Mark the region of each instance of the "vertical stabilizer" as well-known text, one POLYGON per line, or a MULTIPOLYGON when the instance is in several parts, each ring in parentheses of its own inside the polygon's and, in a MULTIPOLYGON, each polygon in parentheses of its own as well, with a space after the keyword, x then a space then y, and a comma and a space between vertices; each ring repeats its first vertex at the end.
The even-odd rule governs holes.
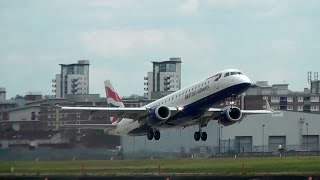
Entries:
MULTIPOLYGON (((125 107, 121 100, 120 96, 118 94, 113 87, 109 79, 104 82, 105 86, 106 96, 108 105, 111 107, 125 107)), ((110 117, 112 124, 117 124, 119 120, 118 118, 114 117, 110 117)))

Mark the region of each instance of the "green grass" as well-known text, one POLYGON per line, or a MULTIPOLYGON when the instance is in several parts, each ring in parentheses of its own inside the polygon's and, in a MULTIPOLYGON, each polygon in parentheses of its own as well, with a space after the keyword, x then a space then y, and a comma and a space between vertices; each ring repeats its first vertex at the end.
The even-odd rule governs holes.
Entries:
POLYGON ((97 174, 110 175, 120 173, 158 173, 158 166, 160 165, 162 173, 196 173, 225 174, 239 174, 243 173, 250 174, 265 174, 272 173, 276 174, 307 173, 319 174, 320 170, 320 157, 294 157, 290 158, 249 158, 227 159, 209 159, 205 158, 193 159, 178 159, 144 160, 118 160, 80 161, 0 161, 0 175, 10 173, 11 166, 15 168, 15 173, 20 174, 35 174, 33 173, 62 175, 71 174, 82 174, 81 168, 84 167, 84 172, 88 174, 97 174))

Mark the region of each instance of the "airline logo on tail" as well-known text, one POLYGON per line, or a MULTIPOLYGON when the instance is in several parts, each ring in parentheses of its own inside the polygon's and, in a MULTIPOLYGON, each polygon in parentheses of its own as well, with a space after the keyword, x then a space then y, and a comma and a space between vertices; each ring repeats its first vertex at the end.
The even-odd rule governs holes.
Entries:
MULTIPOLYGON (((105 82, 105 88, 107 100, 109 106, 112 107, 125 107, 121 100, 121 99, 118 94, 114 89, 110 81, 108 80, 106 81, 105 82)), ((110 117, 110 119, 112 123, 112 124, 116 124, 119 120, 118 118, 114 117, 110 117)))

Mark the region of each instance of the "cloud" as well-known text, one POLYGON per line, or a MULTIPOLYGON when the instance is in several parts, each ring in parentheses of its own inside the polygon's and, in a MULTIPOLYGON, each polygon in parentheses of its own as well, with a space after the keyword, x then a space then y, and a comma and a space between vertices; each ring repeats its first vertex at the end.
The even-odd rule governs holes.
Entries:
POLYGON ((104 56, 108 55, 110 56, 114 55, 121 56, 129 56, 138 53, 142 53, 147 55, 153 52, 157 52, 157 54, 165 52, 166 53, 183 53, 187 52, 192 53, 192 52, 196 53, 200 51, 209 51, 208 48, 213 48, 214 44, 212 41, 212 39, 205 35, 196 35, 196 36, 179 29, 173 30, 143 29, 145 30, 124 29, 114 30, 100 29, 102 30, 94 30, 86 32, 80 33, 79 37, 82 45, 83 45, 85 50, 96 55, 104 56))
POLYGON ((140 1, 128 0, 119 0, 121 1, 117 0, 88 0, 86 1, 88 6, 91 7, 105 7, 120 8, 124 6, 128 6, 134 4, 136 4, 140 1))
POLYGON ((218 8, 228 10, 237 10, 242 9, 250 12, 253 13, 258 16, 270 16, 277 15, 286 11, 287 10, 287 6, 291 6, 289 2, 285 0, 209 0, 207 1, 210 8, 218 8))
POLYGON ((189 0, 185 1, 182 5, 180 5, 178 9, 182 12, 187 13, 194 13, 198 11, 199 3, 199 1, 197 0, 189 0))
POLYGON ((276 40, 272 42, 271 46, 275 52, 282 53, 289 55, 295 54, 298 50, 297 46, 296 48, 296 43, 294 41, 283 39, 279 39, 281 40, 276 40))

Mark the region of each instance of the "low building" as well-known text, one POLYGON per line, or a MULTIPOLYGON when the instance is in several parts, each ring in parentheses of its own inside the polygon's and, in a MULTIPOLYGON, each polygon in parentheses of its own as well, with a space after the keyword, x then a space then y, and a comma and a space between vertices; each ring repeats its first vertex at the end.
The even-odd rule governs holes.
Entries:
POLYGON ((193 133, 198 130, 198 126, 194 126, 183 129, 170 129, 161 131, 161 139, 158 141, 148 141, 145 136, 139 136, 135 137, 127 136, 122 137, 121 143, 125 157, 141 157, 148 158, 158 156, 166 156, 172 154, 175 156, 194 155, 211 155, 230 152, 235 153, 258 152, 263 152, 278 153, 280 147, 285 151, 290 151, 294 152, 303 151, 319 151, 319 137, 320 115, 307 113, 297 112, 280 111, 274 114, 258 115, 253 115, 245 117, 242 122, 229 126, 223 126, 212 120, 204 130, 208 133, 208 139, 205 143, 201 141, 197 142, 193 140, 193 133))

